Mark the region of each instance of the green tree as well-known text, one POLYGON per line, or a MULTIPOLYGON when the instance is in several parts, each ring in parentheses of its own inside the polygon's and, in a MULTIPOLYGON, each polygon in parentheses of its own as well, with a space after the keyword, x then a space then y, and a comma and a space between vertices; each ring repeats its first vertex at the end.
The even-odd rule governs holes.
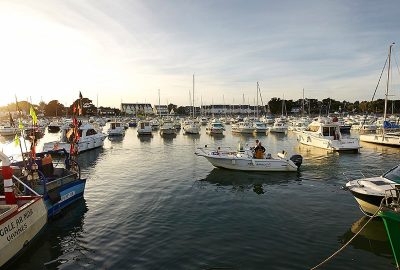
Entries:
POLYGON ((46 116, 59 116, 64 114, 65 113, 65 109, 64 105, 58 102, 58 100, 51 100, 44 108, 45 117, 46 116))

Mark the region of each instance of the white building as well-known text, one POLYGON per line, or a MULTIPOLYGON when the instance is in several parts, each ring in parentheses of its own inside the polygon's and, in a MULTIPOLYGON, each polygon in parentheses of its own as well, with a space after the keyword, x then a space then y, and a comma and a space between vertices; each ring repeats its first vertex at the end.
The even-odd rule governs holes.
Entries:
MULTIPOLYGON (((245 115, 246 114, 252 114, 256 113, 257 108, 256 106, 242 105, 220 105, 216 104, 218 105, 206 105, 201 107, 201 110, 202 114, 213 115, 213 114, 218 115, 228 114, 227 115, 241 114, 245 115)), ((263 106, 258 106, 258 111, 259 115, 264 114, 265 112, 265 107, 263 106)))
POLYGON ((153 109, 151 104, 147 103, 121 103, 121 112, 128 114, 136 115, 138 114, 145 115, 149 115, 154 114, 153 109))
POLYGON ((154 105, 154 114, 158 115, 165 116, 169 114, 168 107, 167 105, 154 105))

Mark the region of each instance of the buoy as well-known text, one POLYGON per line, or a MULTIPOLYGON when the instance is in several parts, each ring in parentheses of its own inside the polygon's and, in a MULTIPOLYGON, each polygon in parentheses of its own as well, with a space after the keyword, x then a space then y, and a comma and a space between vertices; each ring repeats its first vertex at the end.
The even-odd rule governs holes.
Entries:
POLYGON ((17 204, 16 198, 13 189, 13 183, 12 179, 13 171, 10 165, 11 165, 9 160, 7 156, 4 153, 0 152, 0 157, 2 161, 3 166, 2 167, 2 174, 4 181, 4 190, 5 200, 6 204, 17 204))

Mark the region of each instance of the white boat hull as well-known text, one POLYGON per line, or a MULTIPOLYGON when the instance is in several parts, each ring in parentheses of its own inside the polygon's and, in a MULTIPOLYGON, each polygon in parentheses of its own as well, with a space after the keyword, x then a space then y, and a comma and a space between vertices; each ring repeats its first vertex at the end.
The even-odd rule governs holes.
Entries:
POLYGON ((286 133, 288 132, 288 128, 286 127, 272 127, 268 130, 271 132, 276 133, 286 133))
MULTIPOLYGON (((19 207, 15 205, 15 209, 4 212, 0 212, 0 267, 6 263, 17 254, 40 232, 47 222, 47 210, 42 198, 38 197, 32 199, 24 205, 19 207), (6 213, 12 210, 12 213, 6 213)), ((2 205, 3 208, 8 206, 2 205)))
POLYGON ((367 142, 377 144, 392 146, 400 146, 400 136, 387 135, 383 136, 382 134, 371 134, 367 135, 360 135, 360 141, 365 142, 367 142))
MULTIPOLYGON (((106 137, 105 135, 98 134, 100 135, 95 137, 97 138, 89 137, 87 139, 83 139, 78 142, 78 152, 82 152, 90 150, 101 147, 104 145, 104 141, 106 137)), ((68 143, 64 143, 53 141, 55 142, 49 142, 44 144, 43 149, 44 152, 54 150, 62 149, 64 148, 69 154, 70 148, 70 144, 68 143)))
POLYGON ((314 136, 311 134, 306 133, 302 132, 299 132, 297 136, 297 140, 302 144, 312 146, 329 150, 334 151, 358 151, 360 147, 358 139, 348 139, 332 140, 314 136))
POLYGON ((205 156, 206 159, 214 166, 219 168, 223 168, 227 169, 245 171, 297 171, 297 167, 292 161, 283 159, 256 159, 224 158, 205 156))

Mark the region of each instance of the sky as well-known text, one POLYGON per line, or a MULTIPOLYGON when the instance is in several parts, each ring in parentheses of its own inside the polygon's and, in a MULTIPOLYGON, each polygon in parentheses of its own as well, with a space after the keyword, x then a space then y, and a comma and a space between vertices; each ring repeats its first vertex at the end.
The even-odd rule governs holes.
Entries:
MULTIPOLYGON (((130 103, 141 102, 158 103, 158 88, 161 103, 189 104, 189 93, 192 89, 192 77, 195 73, 195 104, 243 103, 243 94, 247 103, 254 104, 256 96, 256 83, 259 82, 264 102, 273 97, 300 100, 304 88, 306 97, 322 99, 329 97, 339 100, 370 100, 377 83, 391 43, 398 42, 394 47, 394 55, 398 60, 400 41, 400 2, 396 0, 390 1, 355 0, 275 1, 200 0, 196 1, 182 0, 170 1, 160 0, 126 1, 120 0, 34 0, 0 0, 0 32, 2 36, 0 44, 0 106, 14 101, 16 94, 19 100, 30 100, 34 103, 56 99, 65 105, 71 104, 78 96, 80 91, 97 105, 119 107, 121 102, 130 103)), ((400 77, 397 62, 393 60, 393 78, 400 77)), ((384 97, 384 77, 377 97, 384 97)), ((400 98, 395 88, 390 93, 396 98, 400 98)))

